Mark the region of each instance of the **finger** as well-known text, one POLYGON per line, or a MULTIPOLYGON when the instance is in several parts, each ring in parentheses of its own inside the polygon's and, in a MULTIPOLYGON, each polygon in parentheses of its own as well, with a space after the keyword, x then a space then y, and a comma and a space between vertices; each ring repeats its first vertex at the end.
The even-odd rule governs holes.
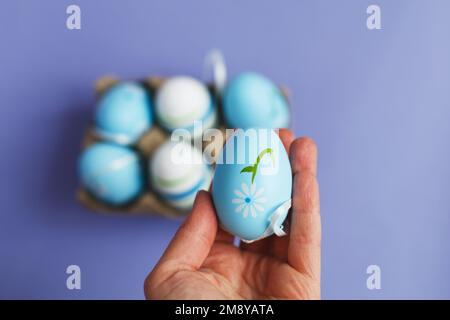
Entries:
POLYGON ((265 238, 251 243, 246 243, 242 241, 240 243, 240 248, 243 250, 263 255, 269 254, 271 243, 272 240, 270 236, 269 238, 265 238))
POLYGON ((272 256, 284 262, 288 261, 287 260, 287 255, 289 242, 289 225, 290 215, 289 213, 284 224, 285 227, 284 230, 288 235, 286 236, 280 237, 276 236, 272 236, 273 239, 271 244, 270 251, 271 256, 272 256))
POLYGON ((217 228, 217 220, 211 198, 209 193, 205 191, 199 191, 196 197, 191 213, 179 229, 170 243, 157 265, 161 265, 168 263, 178 269, 197 269, 202 265, 208 254, 216 236, 217 228))
POLYGON ((230 244, 230 245, 234 243, 234 236, 228 232, 219 227, 218 228, 215 240, 215 242, 218 242, 226 244, 230 244))
POLYGON ((294 134, 288 129, 280 129, 279 132, 279 136, 287 152, 289 153, 290 146, 291 144, 294 140, 294 134))
POLYGON ((291 164, 294 176, 293 189, 293 203, 291 227, 290 238, 288 250, 288 263, 300 272, 305 273, 313 277, 320 278, 320 253, 321 231, 319 196, 319 192, 318 183, 316 178, 317 170, 317 149, 315 144, 310 138, 302 138, 294 141, 291 146, 290 152, 291 164))

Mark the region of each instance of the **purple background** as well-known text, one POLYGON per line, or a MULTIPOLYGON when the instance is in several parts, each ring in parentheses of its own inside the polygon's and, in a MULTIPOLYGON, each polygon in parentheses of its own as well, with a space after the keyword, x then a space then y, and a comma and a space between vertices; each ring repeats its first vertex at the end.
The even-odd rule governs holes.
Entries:
POLYGON ((157 260, 180 223, 153 216, 131 217, 95 214, 80 206, 73 197, 77 185, 76 164, 82 133, 90 118, 93 101, 93 84, 96 78, 109 72, 127 78, 138 78, 156 74, 186 74, 201 77, 203 57, 210 48, 219 48, 225 53, 230 75, 246 70, 259 71, 290 88, 295 116, 293 129, 297 135, 309 135, 317 141, 320 155, 319 163, 323 222, 323 298, 450 298, 450 199, 450 34, 450 1, 362 1, 213 1, 11 1, 2 3, 0 13, 0 298, 143 298, 143 280, 157 260), (382 31, 369 31, 366 27, 366 7, 374 2, 382 7, 382 31), (66 7, 73 3, 81 5, 82 29, 74 32, 66 29, 66 7), (80 265, 82 272, 82 290, 67 291, 65 268, 71 264, 80 265), (382 271, 382 290, 366 289, 366 266, 378 264, 382 271))

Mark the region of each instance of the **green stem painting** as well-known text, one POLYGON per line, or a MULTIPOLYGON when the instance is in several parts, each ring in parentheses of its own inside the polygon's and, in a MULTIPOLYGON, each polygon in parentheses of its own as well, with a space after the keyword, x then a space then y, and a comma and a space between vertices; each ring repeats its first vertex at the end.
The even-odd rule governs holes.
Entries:
POLYGON ((264 155, 269 154, 271 157, 272 161, 274 161, 273 156, 273 150, 270 148, 266 148, 260 152, 254 164, 246 167, 241 170, 240 173, 252 173, 252 177, 251 178, 252 184, 254 183, 254 179, 255 179, 258 167, 261 160, 264 156, 264 155))

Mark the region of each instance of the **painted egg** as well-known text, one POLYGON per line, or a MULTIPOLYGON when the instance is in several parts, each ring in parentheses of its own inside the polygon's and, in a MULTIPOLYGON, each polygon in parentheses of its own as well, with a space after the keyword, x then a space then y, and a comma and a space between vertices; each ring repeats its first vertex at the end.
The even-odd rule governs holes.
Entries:
POLYGON ((82 185, 94 196, 104 202, 113 205, 122 205, 136 198, 142 192, 144 185, 143 173, 139 156, 133 151, 126 147, 110 143, 101 142, 93 144, 83 151, 79 163, 79 173, 82 185))
POLYGON ((290 163, 282 142, 274 131, 269 129, 251 129, 245 130, 239 129, 228 139, 217 161, 212 187, 212 194, 214 203, 222 228, 239 237, 243 240, 249 242, 264 238, 274 233, 280 236, 284 235, 283 224, 291 204, 292 178, 290 163))
POLYGON ((199 81, 193 78, 185 76, 178 76, 166 80, 158 90, 155 102, 155 113, 161 125, 170 131, 180 128, 189 130, 192 137, 197 137, 206 129, 214 126, 216 121, 216 110, 210 93, 205 85, 199 81), (201 122, 200 130, 195 130, 195 122, 201 122))
POLYGON ((156 150, 150 161, 150 180, 153 187, 160 197, 173 206, 185 210, 191 209, 197 192, 202 189, 208 190, 212 177, 211 169, 203 162, 202 153, 190 144, 185 142, 179 142, 167 141, 156 150))
POLYGON ((125 145, 136 143, 139 138, 152 126, 152 104, 149 94, 144 87, 138 84, 129 82, 131 83, 120 83, 115 85, 106 92, 101 98, 97 106, 95 113, 95 130, 98 135, 106 140, 125 145))
POLYGON ((271 81, 260 74, 248 72, 239 75, 228 83, 224 91, 223 98, 223 111, 226 122, 232 127, 245 129, 254 127, 263 128, 285 128, 289 126, 290 120, 290 115, 288 103, 278 87, 271 81))

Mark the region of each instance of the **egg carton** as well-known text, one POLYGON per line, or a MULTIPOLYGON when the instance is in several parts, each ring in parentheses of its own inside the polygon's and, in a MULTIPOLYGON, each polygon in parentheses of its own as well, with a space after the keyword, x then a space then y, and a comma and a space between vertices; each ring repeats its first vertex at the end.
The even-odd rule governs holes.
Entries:
MULTIPOLYGON (((145 192, 128 204, 120 206, 112 206, 101 201, 96 198, 80 185, 76 194, 78 201, 88 208, 96 212, 107 213, 136 214, 157 214, 171 218, 175 218, 185 216, 187 212, 174 207, 164 201, 158 197, 157 193, 153 191, 146 176, 146 185, 145 192)), ((144 172, 148 174, 148 161, 156 149, 170 138, 170 134, 157 123, 157 120, 150 129, 142 135, 142 136, 132 148, 139 153, 143 160, 144 172)), ((223 139, 215 139, 211 142, 202 142, 202 151, 209 146, 210 150, 214 149, 214 154, 218 155, 226 139, 225 125, 221 111, 221 102, 216 85, 209 84, 208 88, 214 99, 218 110, 218 125, 216 129, 221 130, 223 139)), ((95 91, 98 98, 110 88, 121 80, 112 76, 105 76, 97 80, 95 86, 95 91)), ((158 89, 164 81, 165 77, 149 77, 149 78, 139 81, 151 94, 153 98, 158 89)), ((91 124, 84 135, 81 147, 83 150, 92 144, 104 140, 97 134, 91 124)), ((287 100, 289 105, 289 97, 287 89, 281 85, 280 89, 287 100)))
MULTIPOLYGON (((185 215, 185 211, 173 207, 160 199, 147 181, 145 191, 140 196, 128 204, 120 206, 113 206, 105 203, 97 199, 93 196, 84 188, 80 186, 77 192, 77 199, 86 207, 97 212, 133 214, 145 214, 154 213, 173 218, 185 215)), ((162 144, 170 138, 170 134, 157 124, 155 123, 150 130, 147 131, 132 148, 136 150, 143 160, 144 167, 144 172, 148 174, 148 160, 156 149, 162 144)), ((119 79, 111 76, 106 76, 97 80, 95 87, 97 97, 101 97, 107 90, 120 81, 119 79)), ((139 82, 153 95, 164 81, 164 77, 150 77, 139 82)), ((104 140, 97 135, 92 125, 85 132, 81 148, 83 150, 92 144, 104 140)), ((202 149, 206 148, 209 144, 214 144, 214 153, 218 154, 223 144, 218 138, 209 143, 202 142, 202 149)), ((212 85, 208 87, 211 93, 217 102, 221 103, 216 97, 217 95, 212 85)), ((221 127, 222 132, 225 133, 225 128, 221 127)))

